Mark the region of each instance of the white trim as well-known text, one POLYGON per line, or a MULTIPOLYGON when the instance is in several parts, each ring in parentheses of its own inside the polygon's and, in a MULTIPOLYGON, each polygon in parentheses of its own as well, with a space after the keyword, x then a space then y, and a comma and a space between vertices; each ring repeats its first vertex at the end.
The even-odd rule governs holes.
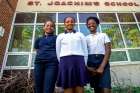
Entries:
POLYGON ((124 50, 120 49, 111 49, 111 51, 126 51, 128 49, 122 49, 124 50))
POLYGON ((101 22, 100 25, 108 24, 117 25, 118 25, 118 22, 110 22, 104 23, 106 22, 101 22))
POLYGON ((15 23, 14 26, 33 26, 35 24, 33 23, 15 23))
POLYGON ((140 47, 136 47, 138 48, 118 48, 112 49, 113 51, 116 50, 121 50, 124 49, 122 50, 134 49, 140 49, 140 47))
MULTIPOLYGON (((57 23, 57 25, 64 25, 64 23, 57 23)), ((78 23, 75 23, 75 25, 78 25, 78 23)))
POLYGON ((56 34, 57 36, 59 32, 58 31, 58 11, 56 14, 56 23, 55 28, 56 26, 55 30, 56 28, 56 34))
MULTIPOLYGON (((131 62, 127 61, 119 61, 117 62, 110 62, 111 67, 117 66, 121 66, 132 65, 140 65, 140 61, 135 61, 131 62)), ((34 67, 22 66, 8 66, 3 70, 14 70, 18 69, 18 70, 22 69, 20 70, 24 69, 28 69, 26 70, 30 69, 34 69, 34 67)))
POLYGON ((123 41, 125 48, 128 48, 125 46, 127 46, 125 42, 125 40, 121 26, 118 15, 119 14, 115 13, 118 23, 118 24, 120 31, 123 41))
POLYGON ((120 66, 133 65, 140 65, 140 61, 132 61, 134 62, 125 61, 121 62, 120 61, 116 62, 110 62, 111 67, 116 66, 120 66))
POLYGON ((27 69, 27 70, 31 67, 27 66, 7 66, 3 69, 6 70, 20 69, 27 69))
POLYGON ((8 52, 7 55, 29 55, 31 53, 29 52, 8 52))
POLYGON ((34 51, 34 46, 35 36, 36 28, 37 24, 36 26, 37 18, 37 12, 35 13, 34 24, 33 33, 32 38, 31 51, 29 55, 28 65, 30 69, 32 62, 32 55, 34 51))
MULTIPOLYGON (((81 32, 80 29, 79 21, 80 23, 79 18, 79 13, 76 13, 77 19, 78 28, 78 32, 81 32)), ((75 23, 75 25, 76 25, 76 24, 75 23)))
MULTIPOLYGON (((101 25, 101 24, 98 25, 99 28, 99 32, 102 32, 101 25)), ((96 13, 98 20, 100 18, 99 15, 98 11, 97 14, 96 13)), ((101 22, 100 21, 100 23, 101 23, 101 22)))
POLYGON ((131 62, 131 60, 128 50, 126 50, 127 57, 129 62, 131 62))

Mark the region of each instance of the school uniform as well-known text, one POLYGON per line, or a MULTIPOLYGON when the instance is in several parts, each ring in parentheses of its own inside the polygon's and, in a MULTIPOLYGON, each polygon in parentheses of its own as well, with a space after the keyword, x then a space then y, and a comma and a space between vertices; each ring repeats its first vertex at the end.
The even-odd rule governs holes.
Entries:
POLYGON ((38 38, 35 42, 34 48, 35 48, 37 52, 35 60, 35 66, 34 70, 35 82, 35 93, 52 93, 54 92, 55 84, 57 78, 58 68, 58 62, 56 54, 56 35, 50 34, 49 35, 45 35, 42 37, 38 38))
MULTIPOLYGON (((110 42, 109 37, 104 33, 96 32, 95 34, 91 34, 86 37, 87 44, 88 50, 88 60, 87 65, 90 67, 94 67, 96 69, 99 67, 103 60, 105 53, 105 44, 109 42, 110 42)), ((95 87, 106 88, 111 88, 111 80, 110 71, 110 67, 109 63, 105 66, 104 71, 102 76, 95 75, 97 76, 90 76, 90 83, 91 87, 97 88, 95 87)))
POLYGON ((87 64, 87 55, 88 57, 87 50, 87 45, 86 40, 83 34, 79 32, 74 31, 69 33, 67 32, 58 35, 56 42, 56 49, 57 55, 59 62, 59 71, 58 75, 57 86, 61 87, 65 89, 66 88, 72 88, 78 86, 82 86, 86 85, 87 81, 86 74, 86 69, 85 64, 87 64))

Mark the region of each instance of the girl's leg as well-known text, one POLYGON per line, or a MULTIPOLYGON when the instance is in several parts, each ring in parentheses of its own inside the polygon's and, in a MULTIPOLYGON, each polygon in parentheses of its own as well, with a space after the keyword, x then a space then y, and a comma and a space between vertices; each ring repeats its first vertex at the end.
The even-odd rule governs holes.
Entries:
POLYGON ((75 86, 74 93, 84 93, 84 87, 78 86, 76 88, 75 86))
POLYGON ((64 93, 74 93, 73 88, 66 88, 65 90, 64 88, 64 93))
POLYGON ((103 88, 101 91, 101 93, 111 93, 111 89, 107 88, 103 88))
POLYGON ((42 93, 54 93, 55 85, 57 77, 58 69, 58 68, 57 64, 56 64, 52 62, 52 63, 45 64, 45 70, 44 74, 45 72, 44 83, 44 92, 42 93))
POLYGON ((94 91, 96 93, 103 93, 101 92, 102 88, 96 87, 95 86, 94 91))
POLYGON ((35 93, 43 93, 43 88, 44 76, 44 72, 43 65, 41 64, 35 64, 34 73, 35 89, 35 93))

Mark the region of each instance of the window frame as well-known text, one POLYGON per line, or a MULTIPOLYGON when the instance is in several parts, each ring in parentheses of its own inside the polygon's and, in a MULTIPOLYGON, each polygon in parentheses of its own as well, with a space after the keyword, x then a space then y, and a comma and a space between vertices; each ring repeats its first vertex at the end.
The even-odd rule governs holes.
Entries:
MULTIPOLYGON (((35 34, 36 26, 44 24, 42 23, 37 23, 37 15, 40 13, 56 13, 56 35, 58 35, 58 25, 62 24, 63 23, 58 23, 58 14, 61 13, 76 13, 77 18, 78 30, 79 31, 80 31, 80 27, 79 24, 86 24, 84 23, 79 23, 79 13, 95 13, 99 19, 99 13, 115 13, 117 19, 117 23, 116 22, 112 22, 102 23, 101 24, 118 24, 118 25, 120 29, 123 40, 125 47, 126 48, 121 49, 117 48, 118 49, 111 49, 111 51, 126 51, 126 56, 127 54, 128 61, 120 61, 110 62, 112 66, 113 65, 122 65, 126 64, 124 65, 131 64, 140 64, 140 61, 134 61, 132 62, 130 58, 130 56, 128 52, 129 49, 134 49, 132 48, 128 48, 127 49, 126 44, 124 41, 125 40, 124 37, 121 27, 121 25, 122 23, 127 24, 129 24, 129 22, 125 23, 127 22, 120 22, 118 17, 117 13, 122 13, 120 12, 24 12, 27 13, 35 13, 35 15, 34 22, 32 23, 13 23, 15 22, 15 18, 17 13, 23 13, 21 12, 15 12, 11 27, 8 41, 5 54, 2 67, 2 70, 20 69, 26 69, 31 70, 35 68, 33 67, 32 66, 32 61, 33 53, 34 55, 35 51, 33 51, 33 46, 34 42, 33 42, 35 39, 35 34), (28 54, 29 56, 28 62, 28 66, 9 66, 11 67, 6 66, 7 59, 8 55, 14 55, 18 53, 14 52, 8 52, 10 41, 10 40, 12 36, 12 32, 14 31, 12 31, 14 27, 14 25, 33 25, 33 31, 32 40, 31 51, 29 52, 20 52, 21 54, 26 55, 28 54)), ((138 29, 140 32, 140 21, 139 23, 136 17, 135 13, 138 13, 136 12, 121 12, 124 13, 132 13, 136 22, 130 22, 131 24, 133 23, 137 24, 138 29)), ((101 27, 99 24, 99 28, 102 33, 101 27)), ((133 48, 136 49, 140 49, 140 47, 138 48, 133 48)))

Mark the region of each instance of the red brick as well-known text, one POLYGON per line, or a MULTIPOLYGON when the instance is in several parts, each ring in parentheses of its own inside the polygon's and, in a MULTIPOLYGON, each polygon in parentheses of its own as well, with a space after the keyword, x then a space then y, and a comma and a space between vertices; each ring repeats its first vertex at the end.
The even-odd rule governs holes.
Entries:
POLYGON ((18 0, 8 0, 12 7, 12 8, 8 5, 7 0, 0 0, 0 26, 1 24, 4 28, 5 29, 4 36, 0 38, 0 64, 2 64, 4 56, 6 49, 8 38, 10 33, 11 23, 12 25, 13 15, 14 15, 18 0))

